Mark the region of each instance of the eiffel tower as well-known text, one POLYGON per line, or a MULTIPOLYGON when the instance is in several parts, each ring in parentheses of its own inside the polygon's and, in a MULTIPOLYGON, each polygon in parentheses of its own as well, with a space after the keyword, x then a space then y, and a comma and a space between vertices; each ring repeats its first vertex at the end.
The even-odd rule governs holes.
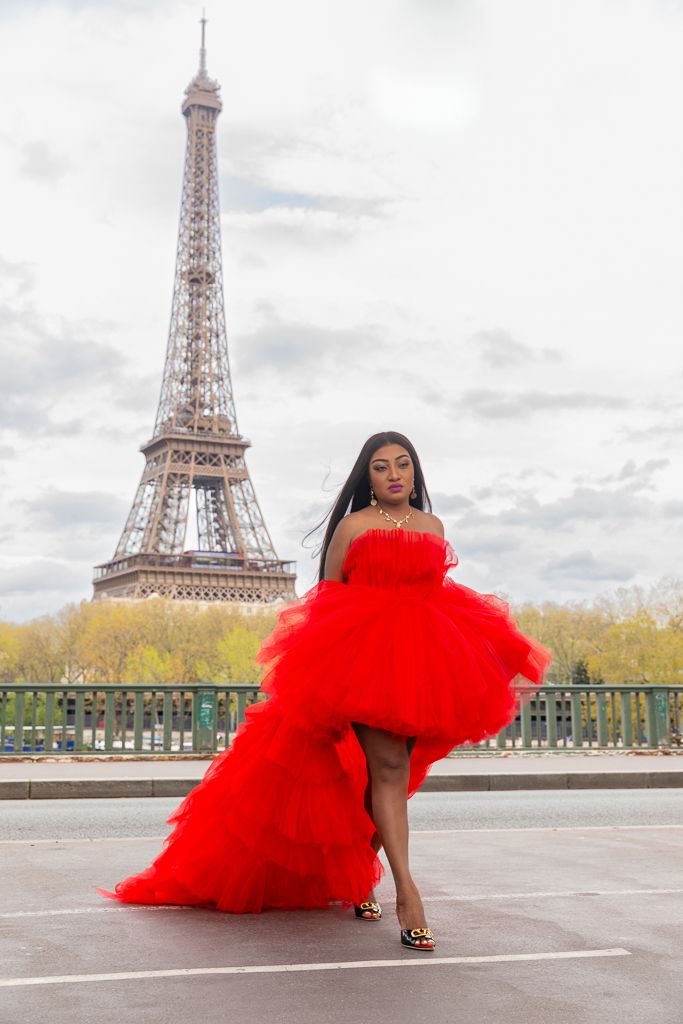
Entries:
POLYGON ((258 505, 244 457, 250 441, 239 433, 231 384, 224 310, 216 133, 216 122, 222 107, 218 84, 207 76, 203 17, 199 71, 186 90, 182 110, 188 127, 172 311, 164 375, 153 437, 140 447, 147 460, 139 487, 113 559, 95 568, 94 597, 143 598, 154 595, 179 600, 258 604, 294 598, 295 563, 279 561, 258 505), (198 549, 185 551, 189 520, 196 515, 198 549))

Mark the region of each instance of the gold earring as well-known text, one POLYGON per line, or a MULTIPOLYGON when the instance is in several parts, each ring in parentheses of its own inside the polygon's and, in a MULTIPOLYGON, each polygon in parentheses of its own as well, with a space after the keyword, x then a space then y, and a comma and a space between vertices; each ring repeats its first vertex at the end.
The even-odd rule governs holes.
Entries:
POLYGON ((370 503, 373 507, 377 505, 377 501, 374 494, 373 488, 371 486, 370 490, 371 494, 371 499, 370 503))
POLYGON ((410 496, 414 500, 417 496, 414 484, 413 487, 412 492, 410 496))

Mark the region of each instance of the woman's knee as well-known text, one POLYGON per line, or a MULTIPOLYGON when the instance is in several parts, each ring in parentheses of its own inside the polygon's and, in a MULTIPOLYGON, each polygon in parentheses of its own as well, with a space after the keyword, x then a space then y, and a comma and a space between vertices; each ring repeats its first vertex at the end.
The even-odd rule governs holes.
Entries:
POLYGON ((407 784, 410 772, 410 763, 407 751, 394 753, 387 753, 372 758, 369 765, 373 784, 402 786, 407 784))

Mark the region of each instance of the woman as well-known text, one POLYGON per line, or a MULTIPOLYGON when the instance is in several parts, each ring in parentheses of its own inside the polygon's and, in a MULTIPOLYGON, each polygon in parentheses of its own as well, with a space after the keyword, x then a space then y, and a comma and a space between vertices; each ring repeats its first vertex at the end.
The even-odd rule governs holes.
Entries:
POLYGON ((152 867, 101 894, 127 902, 216 906, 223 911, 258 913, 263 907, 298 908, 327 907, 332 899, 355 904, 356 915, 365 921, 378 921, 382 912, 371 891, 384 872, 376 853, 384 846, 396 886, 401 943, 422 952, 435 949, 418 890, 409 871, 407 800, 422 784, 431 764, 457 746, 496 734, 515 717, 521 702, 539 687, 552 654, 517 630, 504 602, 455 584, 445 574, 457 563, 438 518, 433 515, 417 453, 406 437, 393 431, 369 438, 331 511, 322 548, 318 585, 280 613, 278 624, 256 659, 266 667, 262 688, 272 699, 250 706, 247 729, 211 765, 203 780, 168 820, 176 826, 152 867))

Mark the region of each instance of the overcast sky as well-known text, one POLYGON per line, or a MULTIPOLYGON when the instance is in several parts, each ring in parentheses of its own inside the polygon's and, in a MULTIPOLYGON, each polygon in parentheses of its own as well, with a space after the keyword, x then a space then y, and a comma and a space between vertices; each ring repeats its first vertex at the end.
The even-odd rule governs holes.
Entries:
MULTIPOLYGON (((248 463, 279 556, 299 561, 299 592, 308 587, 315 569, 301 538, 348 471, 367 435, 383 428, 403 431, 419 448, 434 505, 461 560, 458 581, 515 598, 568 600, 681 572, 682 501, 683 158, 683 3, 655 0, 214 0, 207 8, 208 70, 221 86, 224 105, 218 128, 227 322, 240 430, 253 441, 248 463)), ((180 102, 197 66, 201 5, 187 0, 0 0, 0 90, 4 98, 0 145, 0 376, 0 615, 18 621, 91 596, 91 567, 112 556, 144 465, 138 446, 152 434, 168 331, 185 138, 180 102)))

